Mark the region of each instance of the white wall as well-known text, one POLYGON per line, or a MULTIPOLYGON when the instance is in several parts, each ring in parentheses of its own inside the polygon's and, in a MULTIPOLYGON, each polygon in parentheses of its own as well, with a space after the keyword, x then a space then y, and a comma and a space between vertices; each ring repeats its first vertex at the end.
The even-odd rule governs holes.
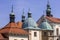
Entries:
POLYGON ((60 26, 59 25, 55 25, 57 26, 54 26, 54 35, 58 35, 55 33, 57 32, 56 30, 58 27, 59 32, 58 32, 60 36, 60 26))
POLYGON ((58 35, 60 35, 60 25, 56 24, 54 27, 54 36, 56 36, 58 37, 54 37, 54 40, 58 40, 56 39, 59 38, 57 35, 57 33, 56 29, 58 28, 59 32, 58 31, 58 35))
POLYGON ((28 40, 28 37, 24 37, 18 36, 9 36, 9 40, 14 40, 15 39, 19 40, 23 39, 24 40, 28 40))
POLYGON ((40 35, 39 33, 41 33, 37 30, 29 30, 29 33, 32 35, 29 36, 29 40, 39 40, 40 38, 39 39, 40 35), (35 38, 34 36, 34 32, 37 32, 37 36, 35 38))
MULTIPOLYGON (((51 25, 53 29, 54 33, 52 34, 55 36, 57 36, 56 32, 57 34, 56 30, 58 27, 59 31, 58 33, 60 36, 60 24, 59 23, 55 23, 51 22, 48 20, 48 21, 51 25)), ((54 37, 53 36, 54 40, 56 40, 60 37, 54 37)))

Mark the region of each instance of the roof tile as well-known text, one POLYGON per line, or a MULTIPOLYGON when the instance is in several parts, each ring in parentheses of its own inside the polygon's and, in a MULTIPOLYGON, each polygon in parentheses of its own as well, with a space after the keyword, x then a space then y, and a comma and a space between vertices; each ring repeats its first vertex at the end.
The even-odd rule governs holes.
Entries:
POLYGON ((22 22, 17 22, 17 24, 21 29, 22 27, 22 22))
POLYGON ((60 23, 60 19, 59 18, 49 17, 46 16, 46 18, 52 22, 56 23, 60 23))
POLYGON ((3 33, 8 33, 19 34, 26 35, 24 34, 28 35, 28 32, 21 28, 19 28, 19 26, 15 23, 11 22, 13 23, 9 23, 3 28, 2 28, 0 32, 3 33))
POLYGON ((4 39, 4 38, 1 34, 0 32, 0 39, 4 39))

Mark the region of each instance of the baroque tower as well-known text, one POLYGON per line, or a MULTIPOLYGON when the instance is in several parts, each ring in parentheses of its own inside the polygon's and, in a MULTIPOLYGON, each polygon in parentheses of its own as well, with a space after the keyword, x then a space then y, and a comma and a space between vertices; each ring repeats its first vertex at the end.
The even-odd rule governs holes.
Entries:
POLYGON ((48 0, 46 12, 46 16, 50 17, 54 16, 51 14, 51 8, 49 2, 49 0, 48 0))
POLYGON ((13 12, 13 6, 12 4, 12 9, 10 15, 10 23, 13 22, 15 22, 15 14, 13 12))

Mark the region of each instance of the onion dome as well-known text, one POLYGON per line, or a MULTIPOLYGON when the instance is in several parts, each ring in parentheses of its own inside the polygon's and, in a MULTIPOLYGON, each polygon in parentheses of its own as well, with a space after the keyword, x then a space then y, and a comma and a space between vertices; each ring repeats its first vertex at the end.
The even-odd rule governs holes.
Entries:
POLYGON ((46 30, 52 30, 52 28, 50 24, 46 21, 45 21, 41 23, 39 27, 40 28, 46 30))

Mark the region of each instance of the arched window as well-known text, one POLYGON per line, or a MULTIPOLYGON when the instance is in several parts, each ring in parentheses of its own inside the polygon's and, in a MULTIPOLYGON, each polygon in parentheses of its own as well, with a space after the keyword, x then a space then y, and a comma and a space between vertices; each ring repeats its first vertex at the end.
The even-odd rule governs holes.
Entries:
POLYGON ((37 36, 37 32, 34 32, 34 36, 36 37, 37 36))
POLYGON ((57 36, 59 33, 59 29, 57 27, 56 32, 57 36))

